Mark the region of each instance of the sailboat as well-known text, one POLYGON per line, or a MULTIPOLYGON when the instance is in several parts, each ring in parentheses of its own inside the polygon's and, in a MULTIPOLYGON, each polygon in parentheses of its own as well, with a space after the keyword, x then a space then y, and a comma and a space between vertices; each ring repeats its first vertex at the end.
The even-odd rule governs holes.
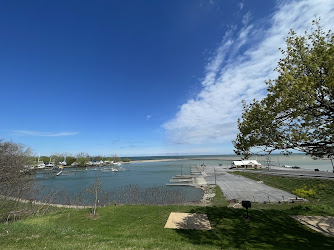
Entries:
POLYGON ((51 156, 49 162, 45 167, 49 167, 52 168, 54 167, 54 164, 51 160, 51 156))
POLYGON ((37 167, 38 169, 42 169, 45 168, 45 165, 43 161, 40 161, 40 153, 38 159, 37 163, 37 167))
POLYGON ((67 164, 66 160, 66 156, 64 156, 64 158, 63 162, 60 162, 61 165, 66 166, 67 164))

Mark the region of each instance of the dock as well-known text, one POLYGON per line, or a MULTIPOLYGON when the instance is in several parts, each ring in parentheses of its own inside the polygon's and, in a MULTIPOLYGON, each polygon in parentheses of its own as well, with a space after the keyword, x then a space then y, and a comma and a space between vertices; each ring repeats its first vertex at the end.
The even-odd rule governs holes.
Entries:
POLYGON ((200 166, 192 166, 190 170, 191 175, 176 175, 171 178, 173 179, 170 179, 170 183, 166 184, 168 186, 188 186, 197 187, 202 185, 206 185, 206 183, 202 175, 202 170, 200 166))

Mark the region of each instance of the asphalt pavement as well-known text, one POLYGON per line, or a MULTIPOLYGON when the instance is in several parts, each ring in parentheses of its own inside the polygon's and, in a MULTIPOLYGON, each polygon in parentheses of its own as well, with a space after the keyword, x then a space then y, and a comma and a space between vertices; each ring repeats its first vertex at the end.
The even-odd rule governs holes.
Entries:
POLYGON ((264 183, 255 181, 245 177, 228 173, 228 168, 223 166, 202 166, 202 173, 206 182, 209 184, 217 184, 221 189, 225 196, 227 200, 235 199, 240 201, 244 200, 248 200, 252 202, 257 202, 261 203, 266 202, 271 203, 275 203, 289 200, 290 199, 296 199, 296 196, 285 191, 265 185, 264 183))

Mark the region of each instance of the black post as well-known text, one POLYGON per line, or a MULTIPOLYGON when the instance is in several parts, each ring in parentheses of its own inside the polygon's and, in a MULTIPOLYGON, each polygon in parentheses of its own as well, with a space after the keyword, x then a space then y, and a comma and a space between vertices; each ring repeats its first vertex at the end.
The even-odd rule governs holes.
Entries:
POLYGON ((214 167, 214 171, 215 181, 215 186, 216 184, 216 171, 214 167))
POLYGON ((246 217, 244 218, 249 219, 250 219, 249 215, 248 214, 248 208, 251 208, 251 202, 250 201, 244 200, 243 202, 242 200, 242 205, 245 209, 246 207, 246 217))

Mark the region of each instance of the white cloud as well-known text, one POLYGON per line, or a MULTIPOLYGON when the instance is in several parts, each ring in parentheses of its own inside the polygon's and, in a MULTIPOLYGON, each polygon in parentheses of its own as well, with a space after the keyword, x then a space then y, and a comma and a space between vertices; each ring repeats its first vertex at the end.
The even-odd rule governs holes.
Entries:
POLYGON ((244 6, 244 2, 243 1, 239 3, 239 10, 242 10, 244 6))
POLYGON ((267 20, 257 23, 249 23, 250 16, 248 12, 243 19, 244 26, 238 31, 234 28, 225 34, 221 44, 217 49, 214 57, 210 59, 205 69, 205 76, 202 82, 203 88, 196 98, 189 100, 181 106, 174 118, 161 126, 166 129, 171 142, 178 143, 198 144, 205 143, 222 143, 235 138, 237 131, 237 120, 241 115, 242 110, 241 99, 248 103, 254 99, 262 99, 266 93, 265 80, 276 78, 277 74, 273 71, 282 56, 278 48, 284 47, 284 39, 288 34, 290 28, 294 29, 297 33, 302 35, 305 30, 311 28, 311 21, 317 17, 321 17, 321 24, 324 30, 333 29, 334 19, 334 1, 318 0, 303 1, 283 2, 267 20), (247 49, 241 54, 241 48, 247 49))
POLYGON ((151 118, 151 115, 147 115, 146 118, 147 120, 151 118))
POLYGON ((38 131, 24 130, 15 130, 17 131, 13 131, 14 135, 18 135, 33 136, 37 136, 52 137, 67 136, 71 136, 79 134, 79 132, 55 132, 57 133, 51 132, 42 132, 38 131))

